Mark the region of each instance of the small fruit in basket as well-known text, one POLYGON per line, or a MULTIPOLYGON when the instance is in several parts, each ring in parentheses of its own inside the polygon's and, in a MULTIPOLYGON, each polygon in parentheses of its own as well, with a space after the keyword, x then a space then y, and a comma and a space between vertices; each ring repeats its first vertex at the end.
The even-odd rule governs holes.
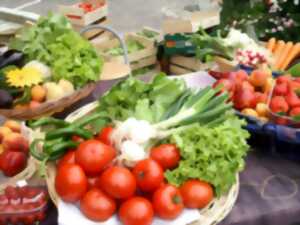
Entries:
POLYGON ((75 203, 81 199, 85 194, 87 192, 88 184, 87 178, 84 172, 80 166, 75 164, 65 164, 59 168, 55 179, 55 187, 58 194, 65 202, 75 203))
POLYGON ((63 79, 61 79, 58 83, 58 84, 63 90, 66 96, 72 94, 75 90, 74 91, 74 86, 70 81, 63 79))
POLYGON ((187 208, 191 208, 200 209, 205 207, 212 201, 214 197, 214 193, 213 189, 211 185, 205 182, 198 180, 188 180, 180 187, 180 191, 182 195, 184 204, 187 208))
POLYGON ((164 176, 163 169, 155 160, 151 159, 144 159, 146 160, 139 161, 135 166, 132 171, 136 179, 138 187, 139 187, 141 191, 146 192, 150 192, 154 191, 160 186, 164 179, 164 176))
POLYGON ((35 101, 31 101, 29 104, 29 108, 31 109, 35 109, 39 107, 41 104, 40 102, 35 101))
POLYGON ((54 101, 62 98, 66 95, 65 94, 62 88, 57 84, 53 82, 47 82, 49 83, 45 83, 44 86, 47 91, 46 100, 49 101, 54 101))
POLYGON ((80 207, 81 211, 85 216, 91 220, 99 222, 102 222, 107 220, 111 217, 112 217, 116 210, 116 204, 114 199, 104 193, 99 189, 95 188, 92 188, 94 189, 89 190, 83 197, 80 202, 80 207))
POLYGON ((131 172, 131 171, 126 168, 117 166, 116 166, 108 168, 104 171, 100 177, 99 187, 111 196, 117 199, 126 199, 134 195, 136 191, 136 181, 134 176, 131 172))
POLYGON ((274 78, 270 77, 271 78, 268 78, 265 84, 262 89, 263 89, 263 92, 268 94, 269 93, 271 92, 275 82, 274 78))
POLYGON ((0 127, 0 142, 2 142, 4 138, 10 134, 11 132, 12 134, 12 130, 10 128, 3 126, 4 127, 0 127))
POLYGON ((172 144, 163 144, 156 147, 152 148, 150 153, 150 157, 159 163, 164 169, 165 170, 169 169, 173 169, 178 166, 180 159, 180 152, 176 145, 172 144))
POLYGON ((258 114, 254 109, 250 108, 246 108, 242 110, 241 113, 245 115, 254 117, 258 117, 258 114))
POLYGON ((17 133, 10 133, 4 138, 2 143, 4 150, 20 152, 22 152, 26 154, 28 154, 29 149, 29 145, 28 140, 25 139, 21 134, 17 133))
POLYGON ((236 109, 240 109, 241 110, 245 108, 251 108, 255 107, 256 101, 255 95, 254 92, 248 89, 239 89, 235 92, 234 99, 234 105, 236 109))
POLYGON ((238 71, 230 73, 228 78, 231 80, 235 81, 235 83, 240 83, 244 81, 247 81, 249 78, 247 72, 243 70, 238 70, 238 71))
POLYGON ((119 217, 123 225, 148 225, 152 224, 154 213, 154 211, 150 201, 145 198, 141 197, 133 197, 122 203, 119 212, 119 217))
POLYGON ((263 103, 258 103, 256 107, 256 111, 259 117, 267 117, 268 115, 268 108, 267 104, 263 103))
POLYGON ((300 83, 292 80, 292 81, 289 82, 289 90, 292 91, 296 92, 297 94, 300 90, 300 83))
POLYGON ((43 86, 39 85, 34 86, 31 90, 31 97, 33 101, 39 102, 43 102, 45 100, 46 96, 46 90, 43 86))
POLYGON ((300 114, 300 107, 294 107, 296 108, 292 108, 289 113, 290 116, 292 117, 299 116, 300 114))
POLYGON ((254 70, 251 74, 249 78, 250 81, 252 85, 254 85, 256 87, 262 87, 266 84, 267 80, 270 76, 269 73, 261 70, 254 70))
POLYGON ((287 113, 289 109, 289 105, 288 104, 283 96, 276 96, 271 99, 270 108, 272 112, 277 113, 287 113))
POLYGON ((261 103, 267 103, 268 98, 267 94, 259 92, 255 92, 255 98, 256 104, 261 103))
POLYGON ((248 81, 244 81, 242 82, 237 84, 236 87, 237 85, 236 89, 240 89, 244 90, 246 89, 251 91, 254 92, 255 90, 254 86, 249 82, 248 81))
POLYGON ((105 167, 109 165, 116 156, 116 151, 113 147, 106 145, 101 142, 97 140, 87 140, 89 141, 82 142, 79 146, 75 153, 75 160, 78 165, 80 165, 87 174, 94 175, 100 173, 105 167))
POLYGON ((170 220, 177 218, 182 212, 184 208, 183 199, 179 189, 172 185, 168 184, 161 187, 157 190, 155 192, 153 196, 153 202, 152 202, 154 210, 157 215, 163 219, 170 220))
POLYGON ((290 90, 285 97, 286 101, 291 108, 298 107, 300 107, 300 99, 295 92, 296 91, 290 90))
POLYGON ((21 124, 19 122, 12 120, 8 120, 2 125, 5 127, 7 127, 14 132, 19 133, 21 132, 21 124))
POLYGON ((280 76, 276 79, 276 83, 278 84, 285 83, 289 83, 291 80, 291 75, 287 74, 285 75, 280 76))
POLYGON ((25 110, 29 108, 29 104, 18 104, 16 105, 15 105, 14 109, 19 110, 25 110))
POLYGON ((21 152, 4 151, 0 156, 0 167, 3 172, 6 176, 11 177, 16 175, 22 171, 23 171, 27 164, 27 158, 25 153, 21 152))
POLYGON ((283 96, 285 96, 288 92, 288 83, 284 82, 282 83, 276 84, 274 88, 274 95, 283 96))

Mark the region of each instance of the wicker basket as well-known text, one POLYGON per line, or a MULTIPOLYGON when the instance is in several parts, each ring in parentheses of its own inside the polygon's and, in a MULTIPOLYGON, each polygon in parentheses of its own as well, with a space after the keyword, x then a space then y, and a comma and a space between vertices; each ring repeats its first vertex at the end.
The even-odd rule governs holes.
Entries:
MULTIPOLYGON (((36 119, 44 116, 48 116, 60 112, 69 107, 80 100, 88 96, 93 92, 96 87, 97 83, 89 83, 82 88, 76 91, 72 94, 61 99, 56 101, 44 103, 38 107, 33 109, 0 109, 0 115, 5 116, 3 117, 10 118, 20 120, 36 119)), ((110 28, 102 25, 93 25, 85 27, 79 32, 83 37, 85 33, 97 29, 102 29, 111 32, 120 42, 121 46, 124 50, 124 61, 126 65, 129 65, 128 54, 127 48, 123 39, 117 32, 110 28)))
POLYGON ((42 104, 36 108, 32 109, 0 109, 0 114, 6 117, 6 118, 10 118, 19 120, 23 120, 36 119, 47 115, 51 115, 55 113, 63 111, 66 108, 70 106, 76 102, 86 97, 91 94, 91 92, 95 89, 96 85, 95 83, 90 83, 81 89, 74 92, 74 93, 59 100, 51 102, 47 102, 42 104))
MULTIPOLYGON (((214 199, 209 206, 199 211, 201 216, 198 221, 194 221, 191 225, 213 225, 217 224, 225 218, 229 214, 233 207, 237 198, 239 190, 239 178, 237 174, 236 178, 236 182, 227 194, 218 199, 214 199)), ((55 163, 48 163, 47 167, 47 172, 46 176, 48 188, 49 193, 52 200, 57 207, 60 200, 58 195, 55 190, 55 185, 56 167, 55 163)), ((99 102, 93 102, 81 108, 69 115, 66 119, 68 122, 72 122, 80 118, 94 110, 97 106, 99 102)))

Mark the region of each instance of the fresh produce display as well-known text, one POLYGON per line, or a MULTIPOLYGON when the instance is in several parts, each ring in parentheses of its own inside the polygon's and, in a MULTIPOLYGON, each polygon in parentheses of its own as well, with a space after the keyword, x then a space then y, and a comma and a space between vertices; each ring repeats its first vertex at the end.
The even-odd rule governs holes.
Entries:
POLYGON ((34 25, 28 28, 24 28, 20 35, 11 41, 10 48, 19 50, 20 51, 10 50, 3 54, 2 58, 4 59, 1 65, 0 76, 0 93, 1 97, 0 104, 0 108, 5 108, 24 109, 28 108, 33 109, 39 107, 42 103, 47 102, 55 101, 72 94, 75 90, 80 88, 89 82, 93 82, 99 80, 102 67, 102 60, 97 54, 92 45, 72 29, 70 24, 65 17, 58 15, 51 14, 47 17, 43 17, 34 25))
POLYGON ((276 81, 271 97, 269 104, 269 107, 272 113, 272 118, 277 124, 286 125, 290 125, 294 126, 299 124, 300 108, 300 99, 299 95, 300 87, 300 83, 298 78, 293 78, 288 74, 279 77, 276 81))
POLYGON ((273 59, 272 54, 263 46, 258 44, 251 38, 247 34, 242 32, 238 30, 232 29, 228 32, 227 36, 223 37, 218 32, 218 35, 208 34, 202 29, 200 28, 198 32, 190 35, 188 35, 192 44, 196 47, 196 57, 204 62, 213 61, 213 56, 219 56, 228 60, 235 62, 236 64, 240 64, 253 67, 258 67, 265 64, 273 64, 273 59))
POLYGON ((50 67, 53 81, 57 82, 62 79, 68 80, 76 87, 81 87, 91 81, 97 81, 101 72, 102 64, 102 59, 97 54, 92 45, 73 30, 71 25, 66 18, 60 15, 51 14, 47 17, 42 17, 37 23, 37 24, 29 28, 25 28, 19 37, 11 42, 10 47, 22 51, 26 56, 27 61, 37 60, 45 64, 50 67))
POLYGON ((300 43, 293 44, 295 43, 291 42, 285 42, 281 40, 277 40, 274 38, 272 38, 268 41, 267 46, 268 50, 272 52, 274 55, 275 60, 274 65, 274 69, 279 70, 286 70, 293 60, 299 56, 300 52, 300 43))
POLYGON ((170 79, 160 73, 149 84, 132 77, 117 84, 99 100, 98 107, 91 113, 72 123, 52 118, 44 118, 30 123, 30 127, 46 129, 45 138, 33 141, 30 147, 31 154, 43 163, 58 160, 55 187, 57 193, 62 200, 69 203, 80 203, 81 212, 89 219, 95 221, 106 221, 117 213, 122 224, 151 224, 155 217, 170 220, 177 218, 183 211, 185 207, 194 209, 206 207, 215 197, 219 197, 228 192, 231 187, 236 181, 236 175, 244 166, 244 158, 248 149, 246 140, 249 135, 242 127, 245 123, 235 115, 227 93, 219 94, 221 87, 208 87, 201 90, 193 90, 188 88, 184 80, 180 79, 170 79), (195 189, 198 193, 195 198, 191 197, 195 189), (118 202, 122 203, 118 209, 118 202))
POLYGON ((37 223, 43 220, 46 216, 47 205, 48 199, 48 194, 45 188, 39 187, 23 186, 25 187, 15 187, 9 186, 4 190, 4 194, 0 194, 0 224, 5 224, 16 225, 20 224, 29 225, 37 223))
POLYGON ((29 143, 27 139, 21 134, 21 126, 18 122, 11 120, 7 120, 0 128, 0 170, 6 177, 11 177, 16 175, 25 169, 27 162, 29 151, 29 143))
POLYGON ((222 91, 227 91, 230 93, 231 99, 234 104, 234 108, 238 110, 243 114, 249 116, 254 117, 264 122, 268 122, 270 118, 268 107, 268 99, 273 87, 275 80, 272 76, 271 71, 267 69, 259 69, 253 70, 249 76, 245 70, 241 70, 234 72, 226 73, 222 73, 210 72, 217 80, 214 86, 223 85, 222 91))

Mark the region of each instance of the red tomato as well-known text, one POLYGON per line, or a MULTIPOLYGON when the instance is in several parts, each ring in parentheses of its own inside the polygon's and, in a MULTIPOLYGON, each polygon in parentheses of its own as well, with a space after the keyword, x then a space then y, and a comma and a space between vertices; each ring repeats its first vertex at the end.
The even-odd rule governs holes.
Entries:
POLYGON ((300 107, 296 107, 294 108, 290 111, 289 115, 293 117, 298 116, 300 115, 300 107))
POLYGON ((149 225, 152 223, 154 214, 153 209, 151 203, 147 199, 140 197, 133 197, 123 203, 122 204, 119 211, 119 215, 121 222, 125 225, 149 225))
POLYGON ((64 201, 74 203, 80 200, 86 192, 87 191, 88 183, 87 178, 84 172, 80 166, 75 164, 65 164, 59 168, 55 179, 55 186, 56 190, 59 195, 64 201))
POLYGON ((285 96, 288 92, 288 84, 285 82, 277 84, 276 85, 274 89, 274 95, 283 96, 285 96))
POLYGON ((237 90, 239 89, 244 90, 246 89, 250 91, 255 92, 255 88, 254 87, 250 82, 246 81, 242 81, 241 83, 237 84, 236 90, 237 88, 237 90))
POLYGON ((181 192, 183 198, 184 204, 187 208, 198 208, 200 209, 205 207, 212 201, 214 196, 213 191, 213 189, 211 185, 205 182, 197 180, 189 180, 184 183, 180 188, 180 192, 181 192))
POLYGON ((150 159, 146 159, 137 163, 133 170, 133 173, 137 182, 138 187, 143 191, 146 192, 150 192, 154 191, 160 186, 164 179, 164 176, 162 167, 154 160, 150 159))
POLYGON ((288 112, 289 108, 289 106, 284 97, 280 96, 276 96, 271 99, 270 107, 272 111, 272 112, 277 113, 284 113, 288 112))
POLYGON ((104 190, 104 191, 111 196, 117 199, 126 199, 134 195, 134 194, 136 190, 136 181, 134 176, 127 168, 115 166, 109 168, 104 171, 100 177, 100 183, 102 185, 98 187, 104 190))
POLYGON ((99 134, 98 133, 97 139, 101 141, 105 144, 110 145, 112 145, 111 136, 114 129, 113 127, 109 126, 105 127, 104 127, 99 134))
POLYGON ((255 100, 256 100, 254 92, 248 89, 242 90, 244 89, 240 89, 235 93, 234 100, 234 104, 235 108, 239 109, 240 110, 247 108, 254 108, 255 106, 255 100))
POLYGON ((22 152, 4 151, 0 156, 0 168, 5 175, 6 176, 11 177, 16 175, 25 169, 25 168, 27 164, 27 159, 26 154, 22 152))
POLYGON ((170 220, 174 219, 180 215, 184 208, 183 201, 181 194, 179 190, 179 189, 172 185, 168 184, 161 187, 154 193, 153 198, 153 207, 156 214, 161 218, 170 220))
POLYGON ((75 162, 75 151, 73 150, 68 151, 65 155, 64 155, 62 159, 60 159, 58 163, 58 167, 60 167, 65 164, 74 164, 75 162))
POLYGON ((91 220, 100 222, 108 220, 115 213, 116 209, 116 204, 114 200, 110 197, 105 194, 100 190, 96 188, 93 188, 85 194, 83 198, 81 199, 80 206, 81 211, 85 216, 91 220))
POLYGON ((163 144, 151 149, 150 157, 156 161, 166 170, 168 169, 172 169, 178 166, 180 159, 180 152, 176 145, 172 144, 163 144))
POLYGON ((79 146, 75 154, 75 161, 82 167, 84 171, 88 174, 94 175, 101 172, 108 164, 112 162, 116 155, 116 150, 110 146, 106 145, 101 142, 97 140, 87 140, 89 141, 82 142, 79 146))
POLYGON ((292 91, 299 91, 300 89, 300 83, 295 81, 291 81, 289 84, 289 90, 292 91))

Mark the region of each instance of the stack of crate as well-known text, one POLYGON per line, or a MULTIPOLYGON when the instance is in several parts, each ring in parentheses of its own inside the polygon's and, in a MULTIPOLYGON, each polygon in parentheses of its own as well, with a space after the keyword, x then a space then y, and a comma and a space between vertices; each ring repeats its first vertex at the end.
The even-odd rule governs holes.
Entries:
MULTIPOLYGON (((60 13, 61 13, 67 17, 72 24, 75 30, 79 31, 83 28, 89 25, 103 24, 107 21, 108 9, 107 3, 106 0, 84 0, 80 2, 75 4, 69 5, 59 5, 59 9, 60 13)), ((89 39, 92 39, 99 36, 101 33, 102 35, 104 31, 99 29, 100 30, 92 30, 88 32, 85 33, 84 36, 89 39)))
MULTIPOLYGON (((130 67, 132 71, 150 66, 156 64, 157 59, 156 54, 157 56, 157 47, 154 39, 150 39, 134 33, 128 33, 124 35, 125 43, 129 40, 133 40, 139 42, 144 48, 134 52, 128 54, 129 61, 130 63, 130 67)), ((124 59, 123 55, 118 56, 114 56, 107 53, 108 49, 114 48, 120 46, 119 40, 108 34, 106 34, 100 39, 98 38, 92 41, 91 42, 97 50, 104 58, 106 62, 124 63, 124 59)))

